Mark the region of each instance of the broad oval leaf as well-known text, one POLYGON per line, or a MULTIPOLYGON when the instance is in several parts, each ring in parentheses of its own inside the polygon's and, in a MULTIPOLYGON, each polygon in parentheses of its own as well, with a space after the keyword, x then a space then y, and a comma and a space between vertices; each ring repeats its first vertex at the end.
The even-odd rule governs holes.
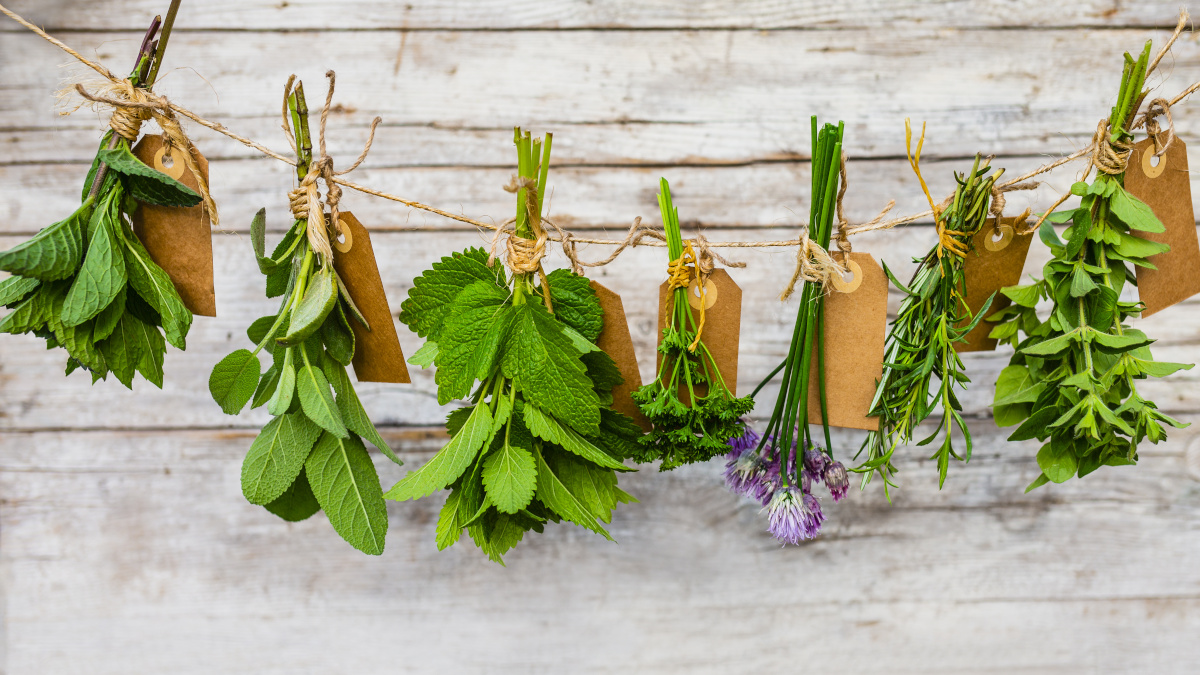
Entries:
POLYGON ((256 356, 246 349, 239 349, 222 359, 213 369, 209 379, 209 386, 212 396, 226 414, 237 414, 252 397, 257 386, 261 371, 261 365, 256 356))
POLYGON ((335 306, 337 299, 337 282, 332 270, 332 266, 328 265, 310 278, 310 283, 303 296, 291 312, 287 335, 277 342, 289 346, 295 346, 317 331, 335 306))
POLYGON ((312 490, 303 467, 300 473, 289 488, 276 500, 263 506, 266 510, 288 522, 296 522, 304 520, 318 512, 321 507, 312 490))
POLYGON ((330 391, 330 385, 321 370, 309 363, 297 370, 297 389, 301 407, 306 415, 323 429, 340 438, 348 437, 348 433, 330 391))
POLYGON ((386 508, 377 473, 361 440, 352 434, 343 439, 324 432, 305 463, 305 469, 312 491, 335 530, 351 545, 367 554, 378 555, 383 552, 388 524, 386 508))
POLYGON ((241 484, 244 496, 251 504, 266 505, 279 498, 294 483, 322 430, 300 413, 275 417, 264 427, 249 449, 242 465, 241 484))

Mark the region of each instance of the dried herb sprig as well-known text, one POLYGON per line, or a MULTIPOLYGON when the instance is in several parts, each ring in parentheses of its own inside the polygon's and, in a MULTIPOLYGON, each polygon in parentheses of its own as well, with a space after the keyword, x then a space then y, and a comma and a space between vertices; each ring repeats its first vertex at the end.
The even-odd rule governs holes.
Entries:
MULTIPOLYGON (((354 547, 368 554, 382 554, 388 525, 386 509, 377 472, 361 438, 365 438, 396 464, 401 463, 369 420, 346 370, 355 353, 355 337, 349 321, 353 319, 370 328, 335 271, 333 260, 315 250, 308 236, 309 219, 296 219, 270 257, 265 256, 265 213, 262 209, 251 224, 251 238, 260 271, 266 276, 266 296, 283 298, 278 313, 255 320, 246 332, 255 350, 238 349, 214 366, 209 383, 212 396, 227 414, 237 414, 252 400, 252 408, 265 405, 273 417, 250 446, 243 464, 241 480, 244 497, 287 521, 304 520, 323 508, 334 530, 354 547), (272 366, 263 374, 257 354, 263 350, 272 357, 272 366)), ((312 163, 312 145, 302 84, 286 98, 298 151, 297 176, 302 182, 312 163)))
MULTIPOLYGON (((82 368, 91 373, 93 383, 112 374, 130 389, 136 372, 161 388, 166 342, 182 350, 193 319, 165 271, 156 264, 133 231, 129 217, 141 203, 186 208, 200 203, 202 197, 181 183, 139 161, 131 151, 131 139, 110 130, 105 134, 84 184, 80 207, 64 220, 45 228, 29 240, 0 254, 0 269, 13 275, 0 282, 0 304, 13 310, 0 321, 0 332, 16 334, 31 333, 46 340, 47 348, 62 347, 68 354, 66 373, 82 368)), ((160 40, 155 40, 161 21, 156 16, 139 50, 137 64, 127 79, 134 87, 150 90, 165 48, 175 11, 170 12, 160 40)), ((132 127, 123 131, 136 135, 132 127)))
POLYGON ((730 390, 703 338, 702 329, 691 309, 688 298, 689 284, 699 263, 690 244, 685 248, 681 235, 677 209, 673 205, 668 182, 663 177, 660 181, 659 203, 671 261, 673 289, 671 299, 670 319, 658 347, 661 356, 655 380, 639 388, 632 396, 642 412, 653 422, 653 430, 641 438, 641 451, 637 457, 639 462, 661 461, 660 470, 665 471, 690 463, 707 461, 713 457, 728 452, 727 441, 743 434, 744 426, 740 418, 754 408, 752 397, 737 398, 730 390))
MULTIPOLYGON (((941 434, 942 440, 930 458, 937 461, 940 488, 946 478, 950 459, 969 461, 973 442, 954 388, 964 388, 970 381, 954 345, 966 342, 966 337, 988 311, 992 298, 974 315, 966 303, 965 257, 972 252, 972 239, 987 222, 992 188, 1004 170, 994 171, 978 154, 969 173, 955 175, 957 186, 952 203, 937 215, 939 241, 926 256, 912 260, 919 265, 909 285, 901 284, 885 263, 883 268, 894 285, 906 295, 887 337, 883 373, 872 401, 870 415, 879 417, 879 429, 869 432, 859 452, 867 452, 864 462, 853 470, 863 474, 864 487, 876 473, 883 481, 886 494, 894 476, 893 454, 900 444, 911 443, 916 427, 940 407, 942 415, 935 431, 917 445, 931 445, 941 434), (965 448, 961 454, 953 447, 952 432, 954 425, 963 433, 965 448)), ((919 145, 915 156, 909 155, 919 176, 919 145)))
POLYGON ((442 550, 458 542, 464 529, 483 552, 497 562, 531 530, 542 533, 545 522, 569 521, 612 539, 601 523, 608 523, 617 504, 637 501, 618 487, 616 472, 629 470, 621 461, 637 452, 640 429, 629 418, 611 409, 613 387, 623 381, 614 360, 594 345, 603 326, 603 312, 588 280, 565 269, 542 275, 540 261, 545 232, 540 222, 552 141, 548 133, 544 143, 517 128, 515 138, 518 153, 517 216, 508 249, 512 278, 481 249, 474 248, 445 257, 416 279, 399 319, 427 341, 409 361, 423 367, 436 364, 439 404, 466 398, 470 404, 451 413, 446 422, 451 441, 420 469, 409 473, 387 493, 386 498, 400 501, 424 497, 444 488, 451 490, 437 522, 436 544, 442 550))
POLYGON ((1154 340, 1123 322, 1143 309, 1142 303, 1119 300, 1125 284, 1137 285, 1132 266, 1153 267, 1146 259, 1170 247, 1134 236, 1133 231, 1162 232, 1165 227, 1148 206, 1123 189, 1124 167, 1134 137, 1130 127, 1143 99, 1151 42, 1136 60, 1126 52, 1120 91, 1104 134, 1097 133, 1096 143, 1110 145, 1108 153, 1093 164, 1101 173, 1089 184, 1077 181, 1070 191, 1082 198, 1078 208, 1049 215, 1038 233, 1054 256, 1043 268, 1044 279, 1002 290, 1014 303, 988 320, 1001 322, 990 335, 1018 348, 998 379, 993 410, 998 426, 1019 425, 1008 440, 1037 439, 1044 442, 1036 457, 1042 473, 1026 490, 1083 476, 1103 466, 1131 465, 1137 462, 1137 446, 1143 439, 1155 444, 1166 439, 1166 426, 1181 428, 1187 425, 1159 411, 1156 405, 1138 395, 1136 380, 1164 376, 1193 365, 1154 361, 1148 347, 1154 340), (1053 300, 1053 309, 1044 321, 1037 315, 1036 305, 1043 297, 1053 300), (1069 221, 1064 244, 1050 224, 1069 221))

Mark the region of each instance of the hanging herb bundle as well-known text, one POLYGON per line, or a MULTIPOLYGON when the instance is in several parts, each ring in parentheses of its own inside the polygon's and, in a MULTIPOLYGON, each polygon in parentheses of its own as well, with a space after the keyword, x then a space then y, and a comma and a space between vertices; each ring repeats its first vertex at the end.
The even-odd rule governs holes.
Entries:
POLYGON ((660 356, 657 377, 631 395, 642 412, 653 424, 653 430, 641 438, 641 449, 637 456, 639 462, 661 461, 660 470, 665 471, 690 463, 703 462, 728 451, 726 442, 744 432, 741 416, 753 409, 753 397, 736 398, 726 383, 711 352, 702 339, 704 310, 698 321, 689 307, 688 293, 694 272, 699 288, 703 289, 704 279, 700 279, 699 264, 690 241, 685 248, 682 240, 677 209, 673 206, 668 181, 660 179, 659 203, 671 261, 671 305, 668 322, 658 346, 660 356))
MULTIPOLYGON (((727 457, 726 481, 732 490, 760 501, 769 515, 769 532, 781 541, 793 544, 817 536, 824 518, 819 502, 812 494, 812 482, 825 482, 835 500, 845 497, 848 481, 845 466, 832 460, 825 395, 823 322, 825 289, 818 283, 805 283, 787 358, 755 389, 754 395, 782 370, 780 391, 764 434, 761 438, 751 430, 729 444, 734 449, 727 457), (814 366, 817 376, 819 406, 825 446, 821 448, 813 439, 809 419, 810 381, 814 366)), ((826 124, 818 131, 817 117, 811 119, 812 137, 812 196, 810 210, 810 237, 825 250, 830 245, 841 161, 843 124, 826 124)))
MULTIPOLYGON (((140 118, 128 108, 115 108, 111 130, 106 133, 86 179, 79 208, 67 218, 44 229, 29 240, 0 254, 0 269, 13 275, 0 282, 0 304, 13 310, 0 321, 0 332, 16 334, 31 333, 46 340, 47 348, 62 347, 68 354, 66 373, 82 368, 91 373, 93 383, 112 374, 129 389, 137 372, 161 389, 166 342, 182 350, 193 318, 165 271, 154 262, 133 231, 129 216, 142 204, 189 208, 201 202, 201 196, 178 181, 142 163, 131 152, 131 143, 137 139, 140 118)), ((174 4, 160 40, 155 40, 161 20, 156 16, 139 50, 137 65, 127 80, 130 87, 149 90, 153 85, 167 42, 178 1, 174 4)))
POLYGON ((1124 169, 1133 137, 1131 125, 1143 99, 1151 42, 1135 61, 1127 52, 1119 96, 1108 120, 1100 125, 1094 140, 1098 147, 1092 163, 1100 172, 1090 184, 1080 181, 1070 191, 1082 198, 1078 208, 1049 216, 1038 231, 1054 257, 1043 268, 1044 278, 1028 285, 1003 289, 1014 305, 988 319, 1004 321, 992 330, 992 336, 1015 345, 1018 349, 998 379, 993 413, 999 426, 1019 425, 1009 440, 1037 439, 1044 442, 1036 457, 1042 473, 1026 490, 1088 474, 1100 467, 1136 464, 1138 443, 1145 439, 1154 444, 1166 439, 1166 426, 1180 428, 1188 426, 1160 412, 1155 404, 1140 397, 1136 380, 1165 376, 1190 365, 1154 361, 1148 347, 1154 340, 1123 322, 1141 311, 1142 303, 1119 300, 1125 284, 1137 285, 1131 265, 1153 268, 1146 258, 1167 251, 1169 246, 1136 237, 1132 231, 1163 232, 1164 226, 1149 207, 1123 188, 1124 169), (1045 297, 1053 301, 1053 309, 1045 321, 1038 317, 1034 306, 1045 297), (1051 222, 1069 222, 1064 243, 1052 229, 1051 222))
MULTIPOLYGON (((335 270, 322 207, 314 192, 270 257, 265 256, 265 210, 258 213, 251 225, 252 242, 260 271, 266 276, 266 296, 283 298, 278 313, 256 319, 246 331, 254 350, 238 349, 214 366, 209 383, 213 397, 226 414, 238 414, 250 401, 252 409, 264 405, 273 417, 252 444, 242 466, 241 480, 244 498, 291 522, 306 519, 323 508, 333 528, 352 546, 368 554, 382 554, 387 530, 387 513, 377 473, 362 439, 366 439, 397 464, 401 463, 369 420, 346 370, 356 351, 351 319, 370 329, 335 270), (272 366, 263 374, 257 355, 263 350, 272 357, 272 366)), ((297 177, 304 182, 312 164, 312 145, 302 84, 286 96, 298 152, 297 177)))
MULTIPOLYGON (((973 442, 954 387, 964 388, 970 381, 954 345, 966 342, 966 337, 987 312, 993 299, 989 298, 974 316, 966 302, 967 291, 964 267, 974 237, 987 222, 992 188, 1004 170, 992 172, 988 162, 977 155, 969 174, 955 174, 957 185, 952 201, 943 212, 933 205, 939 241, 925 257, 912 260, 919 265, 908 286, 899 282, 885 263, 884 269, 894 285, 906 294, 887 338, 883 374, 871 404, 870 415, 879 417, 879 429, 869 432, 860 451, 866 450, 866 461, 854 471, 864 473, 864 485, 876 473, 883 479, 886 494, 895 470, 891 460, 898 445, 911 442, 917 426, 940 407, 942 415, 936 430, 917 445, 930 445, 941 435, 943 439, 931 457, 937 461, 940 488, 946 478, 950 459, 969 461, 973 442), (965 451, 961 454, 953 448, 952 430, 955 425, 963 433, 965 451)), ((911 129, 908 128, 909 160, 928 198, 930 194, 918 169, 924 134, 914 154, 911 150, 911 129)))
POLYGON ((512 278, 481 249, 471 248, 444 258, 415 280, 399 318, 427 342, 409 361, 423 367, 435 364, 439 404, 466 398, 471 404, 451 412, 446 423, 451 441, 420 469, 409 473, 384 496, 394 500, 419 499, 447 487, 451 489, 436 526, 436 544, 442 550, 458 542, 464 528, 481 551, 497 562, 531 530, 541 532, 546 522, 570 521, 612 540, 603 526, 618 503, 636 501, 617 486, 616 472, 628 470, 621 461, 636 454, 640 430, 630 418, 612 410, 612 388, 623 381, 613 360, 594 345, 604 322, 601 307, 587 279, 564 269, 545 275, 539 266, 547 237, 540 221, 552 140, 548 133, 544 144, 517 128, 518 175, 511 187, 517 194, 517 213, 507 252, 512 278))

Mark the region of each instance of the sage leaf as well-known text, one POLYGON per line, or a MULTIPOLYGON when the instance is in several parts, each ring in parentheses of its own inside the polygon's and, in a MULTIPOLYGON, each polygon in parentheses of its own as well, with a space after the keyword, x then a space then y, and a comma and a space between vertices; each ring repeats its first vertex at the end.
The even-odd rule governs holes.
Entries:
POLYGON ((228 355, 213 368, 209 380, 209 389, 214 399, 226 414, 237 414, 250 400, 257 386, 261 371, 261 365, 255 355, 246 349, 239 349, 228 355))
POLYGON ((297 369, 297 390, 302 409, 307 416, 324 430, 339 438, 345 438, 349 435, 330 391, 330 385, 321 370, 307 362, 303 367, 297 369))
POLYGON ((322 430, 302 414, 296 413, 276 417, 264 427, 249 449, 242 466, 241 483, 244 496, 252 504, 266 505, 279 498, 294 482, 299 475, 322 430))
POLYGON ((305 468, 312 491, 335 530, 350 544, 363 552, 374 555, 382 554, 388 525, 387 514, 377 473, 364 446, 357 436, 352 435, 342 438, 327 432, 322 434, 305 463, 305 468))
POLYGON ((303 521, 316 513, 320 510, 320 505, 313 493, 303 467, 300 473, 289 488, 276 500, 263 506, 268 511, 286 521, 293 522, 303 521))

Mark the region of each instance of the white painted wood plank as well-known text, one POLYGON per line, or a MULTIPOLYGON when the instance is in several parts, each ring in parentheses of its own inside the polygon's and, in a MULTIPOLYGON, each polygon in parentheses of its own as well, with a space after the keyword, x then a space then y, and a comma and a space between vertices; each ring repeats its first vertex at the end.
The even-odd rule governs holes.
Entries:
MULTIPOLYGON (((329 3, 318 0, 251 1, 206 0, 202 3, 185 3, 179 18, 179 27, 238 30, 348 29, 352 30, 415 29, 510 30, 516 28, 559 29, 596 28, 735 28, 774 29, 799 27, 820 29, 895 25, 995 27, 1014 28, 1081 25, 1102 27, 1137 26, 1174 26, 1179 7, 1174 3, 1152 0, 1130 4, 1088 0, 1053 5, 1032 0, 996 3, 979 0, 956 0, 931 3, 918 0, 802 0, 790 2, 775 0, 716 1, 678 3, 664 0, 591 2, 585 0, 517 1, 438 1, 342 0, 332 12, 329 3)), ((109 29, 144 30, 150 17, 164 10, 160 0, 95 0, 81 5, 67 0, 11 0, 6 4, 29 20, 59 29, 109 29)))

